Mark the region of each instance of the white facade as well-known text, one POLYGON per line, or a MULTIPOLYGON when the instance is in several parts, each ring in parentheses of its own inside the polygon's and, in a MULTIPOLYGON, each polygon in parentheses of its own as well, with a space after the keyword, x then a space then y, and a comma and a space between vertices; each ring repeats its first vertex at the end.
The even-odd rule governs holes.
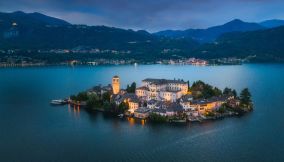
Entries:
POLYGON ((177 102, 175 101, 183 96, 181 95, 183 95, 187 94, 188 90, 188 83, 181 80, 175 80, 155 79, 146 79, 142 81, 142 87, 136 89, 136 94, 137 96, 146 100, 150 100, 152 99, 160 101, 164 101, 177 102))
POLYGON ((190 102, 180 102, 180 103, 183 108, 183 109, 187 110, 191 110, 192 108, 190 102))

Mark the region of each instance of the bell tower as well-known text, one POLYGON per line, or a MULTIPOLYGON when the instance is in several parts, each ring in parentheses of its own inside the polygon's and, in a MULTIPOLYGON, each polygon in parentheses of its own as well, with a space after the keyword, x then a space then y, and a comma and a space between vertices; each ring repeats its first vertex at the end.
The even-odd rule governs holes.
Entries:
POLYGON ((113 94, 118 94, 120 91, 120 80, 118 76, 114 76, 112 79, 112 84, 113 94))

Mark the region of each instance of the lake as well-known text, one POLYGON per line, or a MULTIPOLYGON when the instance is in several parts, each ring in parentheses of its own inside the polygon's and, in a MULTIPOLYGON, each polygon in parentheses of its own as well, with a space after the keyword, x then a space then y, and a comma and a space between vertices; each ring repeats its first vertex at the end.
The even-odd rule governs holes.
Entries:
POLYGON ((0 69, 0 161, 140 161, 284 161, 284 155, 284 65, 278 64, 247 64, 235 66, 207 66, 203 67, 193 66, 158 65, 150 65, 100 66, 92 67, 88 66, 76 67, 68 67, 62 66, 54 67, 4 68, 0 69), (244 116, 240 117, 227 118, 222 120, 200 123, 175 125, 171 124, 155 125, 139 121, 114 118, 98 112, 87 112, 81 109, 66 106, 60 107, 52 107, 49 103, 51 99, 63 98, 87 89, 99 84, 105 85, 111 82, 111 77, 119 74, 123 87, 134 81, 139 85, 141 80, 149 77, 170 79, 179 78, 192 82, 197 80, 201 80, 220 88, 231 87, 240 92, 243 88, 248 87, 252 94, 255 107, 255 111, 244 116))

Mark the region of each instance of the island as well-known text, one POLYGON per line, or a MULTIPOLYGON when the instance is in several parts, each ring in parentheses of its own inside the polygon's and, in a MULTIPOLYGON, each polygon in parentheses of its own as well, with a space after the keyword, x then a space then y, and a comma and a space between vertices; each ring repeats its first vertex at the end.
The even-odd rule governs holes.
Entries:
POLYGON ((140 87, 136 87, 136 83, 134 82, 126 87, 126 89, 121 89, 121 85, 119 76, 114 76, 112 79, 112 84, 105 86, 98 85, 88 90, 75 95, 71 95, 66 102, 72 105, 81 106, 89 110, 101 111, 114 114, 120 117, 124 116, 148 121, 156 123, 169 122, 200 122, 206 120, 214 120, 231 116, 243 115, 253 110, 253 104, 250 93, 248 88, 243 89, 239 96, 235 90, 230 88, 225 88, 223 91, 218 88, 205 83, 202 81, 194 81, 190 87, 189 81, 185 81, 181 79, 175 79, 171 80, 165 79, 157 79, 149 78, 142 80, 142 84, 140 87))

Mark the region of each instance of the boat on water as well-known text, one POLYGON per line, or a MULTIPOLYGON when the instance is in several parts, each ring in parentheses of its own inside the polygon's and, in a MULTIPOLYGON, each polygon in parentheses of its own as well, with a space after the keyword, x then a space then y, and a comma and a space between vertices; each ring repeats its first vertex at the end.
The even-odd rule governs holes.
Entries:
POLYGON ((124 115, 123 114, 119 114, 118 117, 122 118, 124 115))
POLYGON ((55 105, 63 105, 68 103, 68 101, 60 99, 58 100, 52 100, 50 103, 50 104, 55 105))

